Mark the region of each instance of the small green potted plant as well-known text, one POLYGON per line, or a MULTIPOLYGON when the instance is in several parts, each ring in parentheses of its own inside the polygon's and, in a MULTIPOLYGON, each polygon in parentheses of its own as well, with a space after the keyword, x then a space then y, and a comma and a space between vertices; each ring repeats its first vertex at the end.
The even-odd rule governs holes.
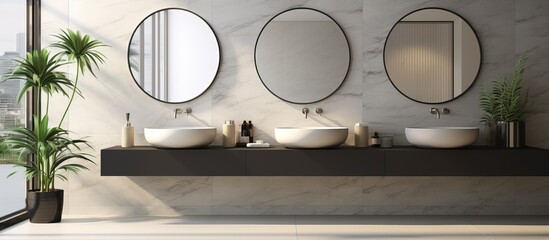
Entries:
POLYGON ((104 63, 105 56, 96 49, 105 45, 97 40, 91 40, 89 36, 68 29, 55 36, 58 40, 50 46, 61 51, 53 56, 47 49, 37 50, 27 54, 25 58, 15 60, 17 64, 13 72, 6 76, 6 80, 23 80, 23 84, 18 97, 19 101, 31 89, 35 89, 37 93, 34 99, 34 104, 37 108, 37 112, 33 117, 34 123, 33 128, 14 128, 1 144, 10 152, 16 154, 16 158, 12 160, 2 160, 5 163, 24 168, 26 179, 36 179, 38 189, 30 189, 27 195, 27 206, 31 223, 43 223, 60 222, 63 208, 63 190, 55 188, 55 179, 67 180, 66 172, 76 172, 89 169, 81 163, 74 163, 70 160, 78 160, 93 163, 90 154, 82 152, 82 147, 91 147, 85 139, 74 139, 69 136, 69 131, 62 128, 61 126, 76 94, 82 95, 77 86, 79 77, 84 74, 86 70, 95 75, 92 68, 97 68, 100 63, 104 63), (55 94, 59 94, 70 98, 63 115, 57 126, 50 126, 49 119, 49 98, 55 94), (76 68, 76 75, 74 81, 68 78, 66 73, 60 72, 59 68, 68 64, 74 64, 76 68), (44 112, 41 107, 45 106, 44 112))
POLYGON ((524 117, 530 103, 527 91, 523 91, 522 84, 526 60, 525 56, 521 54, 515 65, 513 74, 507 75, 502 78, 497 78, 493 81, 491 89, 484 85, 481 90, 480 105, 484 112, 482 120, 486 122, 486 137, 488 145, 495 145, 499 147, 508 147, 510 148, 521 147, 525 145, 525 126, 524 117))

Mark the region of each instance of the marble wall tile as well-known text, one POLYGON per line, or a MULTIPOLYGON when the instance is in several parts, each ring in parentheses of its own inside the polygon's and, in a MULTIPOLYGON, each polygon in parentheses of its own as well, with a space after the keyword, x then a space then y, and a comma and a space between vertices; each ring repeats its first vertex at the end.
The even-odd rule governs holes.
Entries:
POLYGON ((291 206, 271 206, 267 207, 263 206, 212 206, 212 214, 215 215, 358 215, 362 214, 362 208, 354 206, 317 206, 313 207, 291 206))
POLYGON ((517 215, 540 215, 545 216, 549 214, 549 207, 547 206, 517 206, 516 208, 515 206, 514 214, 517 215))
POLYGON ((363 215, 423 215, 423 211, 424 207, 404 206, 365 206, 367 205, 363 206, 363 215))
POLYGON ((216 177, 213 181, 213 197, 212 204, 214 213, 224 214, 231 213, 235 214, 240 211, 255 214, 268 214, 281 213, 290 214, 294 209, 296 214, 360 214, 362 204, 362 177, 357 177, 216 177))
MULTIPOLYGON (((98 215, 104 214, 109 215, 117 215, 117 210, 110 212, 119 207, 127 207, 121 209, 121 214, 134 215, 164 215, 177 216, 189 214, 198 215, 207 215, 211 214, 211 184, 208 177, 181 178, 179 177, 134 177, 130 178, 122 177, 102 177, 103 180, 81 186, 77 186, 69 188, 70 196, 68 203, 69 210, 68 214, 79 215, 86 215, 93 211, 98 215)), ((86 176, 80 175, 71 177, 71 181, 86 182, 86 176)))
MULTIPOLYGON (((524 75, 524 86, 528 89, 530 100, 532 103, 531 109, 526 118, 526 144, 530 146, 549 149, 549 124, 547 124, 549 121, 549 90, 547 89, 549 76, 549 71, 542 72, 540 71, 529 71, 527 69, 524 75)), ((549 38, 547 38, 548 42, 549 38)))
POLYGON ((517 55, 524 52, 528 58, 528 71, 541 72, 548 72, 547 66, 549 65, 549 42, 547 41, 549 37, 549 30, 547 27, 549 24, 549 7, 546 1, 540 0, 524 0, 520 1, 515 1, 515 7, 516 11, 515 16, 516 31, 515 38, 517 55))
POLYGON ((522 206, 529 207, 536 206, 543 207, 541 206, 549 207, 549 177, 516 177, 515 180, 515 189, 514 189, 516 201, 516 206, 522 206))
POLYGON ((422 215, 511 215, 515 214, 515 210, 513 206, 449 206, 443 205, 445 206, 431 206, 423 208, 422 215))
POLYGON ((434 214, 462 214, 483 213, 488 214, 514 208, 513 177, 364 177, 363 201, 365 209, 365 214, 371 213, 378 214, 407 214, 411 213, 434 214))
POLYGON ((489 206, 451 206, 445 205, 443 206, 365 206, 363 212, 364 215, 512 215, 516 213, 515 207, 489 206))
POLYGON ((527 61, 524 79, 524 84, 528 90, 533 103, 530 115, 527 119, 527 145, 545 148, 549 148, 549 126, 546 124, 549 119, 549 90, 547 87, 547 79, 549 79, 549 70, 547 67, 549 64, 549 30, 547 27, 549 24, 549 7, 546 1, 535 0, 515 1, 516 15, 515 21, 516 27, 515 41, 516 43, 516 55, 524 54, 528 57, 527 61))
POLYGON ((192 207, 194 206, 207 207, 211 206, 212 196, 212 181, 210 177, 130 177, 129 179, 147 191, 156 198, 153 203, 148 205, 158 205, 154 203, 161 203, 169 206, 184 207, 192 207))

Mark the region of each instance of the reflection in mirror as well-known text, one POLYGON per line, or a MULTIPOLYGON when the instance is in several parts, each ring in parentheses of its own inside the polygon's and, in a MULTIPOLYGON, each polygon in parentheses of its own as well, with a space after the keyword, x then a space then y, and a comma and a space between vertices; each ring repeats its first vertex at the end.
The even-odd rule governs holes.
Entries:
POLYGON ((218 41, 211 27, 199 16, 189 11, 181 9, 164 9, 151 14, 141 22, 132 35, 128 52, 128 62, 132 76, 141 89, 150 96, 163 102, 174 103, 187 102, 199 96, 206 91, 216 77, 220 62, 220 51, 218 41))
POLYGON ((348 42, 344 33, 338 24, 327 15, 317 10, 305 8, 297 8, 285 11, 272 18, 263 28, 256 42, 255 57, 256 69, 263 83, 269 91, 282 100, 294 103, 310 103, 322 100, 334 93, 341 85, 345 79, 350 65, 350 51, 348 42))
POLYGON ((403 94, 413 100, 424 103, 441 103, 450 101, 458 97, 471 87, 480 69, 481 55, 480 46, 477 36, 469 24, 459 16, 447 10, 435 8, 428 8, 415 11, 405 16, 394 26, 386 40, 384 52, 384 62, 387 73, 394 86, 403 94))

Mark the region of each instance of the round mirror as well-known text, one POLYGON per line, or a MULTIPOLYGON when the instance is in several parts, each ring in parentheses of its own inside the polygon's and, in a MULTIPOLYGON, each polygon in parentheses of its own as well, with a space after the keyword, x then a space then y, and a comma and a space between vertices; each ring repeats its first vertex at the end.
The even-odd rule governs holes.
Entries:
POLYGON ((384 62, 386 71, 392 83, 398 91, 410 99, 423 103, 442 103, 450 101, 460 96, 470 88, 475 80, 480 69, 481 57, 481 51, 478 39, 470 24, 458 15, 448 10, 436 8, 427 8, 414 11, 401 18, 393 27, 386 40, 384 51, 384 62))
POLYGON ((206 91, 215 79, 220 65, 220 48, 215 34, 206 21, 194 13, 183 9, 170 8, 157 11, 146 17, 136 28, 131 38, 128 50, 128 62, 131 73, 135 81, 146 94, 160 101, 170 103, 178 103, 185 102, 195 99, 206 91))
POLYGON ((263 28, 257 40, 255 50, 255 59, 256 69, 261 80, 267 89, 277 97, 287 102, 303 104, 317 102, 330 96, 340 87, 345 79, 350 67, 350 48, 346 37, 342 29, 331 17, 317 10, 305 8, 297 8, 285 11, 272 18, 263 28))

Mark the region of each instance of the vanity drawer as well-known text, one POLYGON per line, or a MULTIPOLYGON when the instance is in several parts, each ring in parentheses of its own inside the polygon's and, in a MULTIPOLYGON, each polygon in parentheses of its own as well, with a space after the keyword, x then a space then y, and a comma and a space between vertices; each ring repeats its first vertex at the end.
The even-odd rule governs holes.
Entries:
POLYGON ((123 149, 120 146, 101 150, 101 175, 104 176, 246 176, 246 153, 243 151, 233 151, 220 148, 186 149, 159 149, 152 147, 136 147, 123 149))
POLYGON ((379 150, 352 148, 322 149, 269 149, 247 150, 247 175, 250 176, 362 176, 383 175, 384 167, 383 152, 379 150))

